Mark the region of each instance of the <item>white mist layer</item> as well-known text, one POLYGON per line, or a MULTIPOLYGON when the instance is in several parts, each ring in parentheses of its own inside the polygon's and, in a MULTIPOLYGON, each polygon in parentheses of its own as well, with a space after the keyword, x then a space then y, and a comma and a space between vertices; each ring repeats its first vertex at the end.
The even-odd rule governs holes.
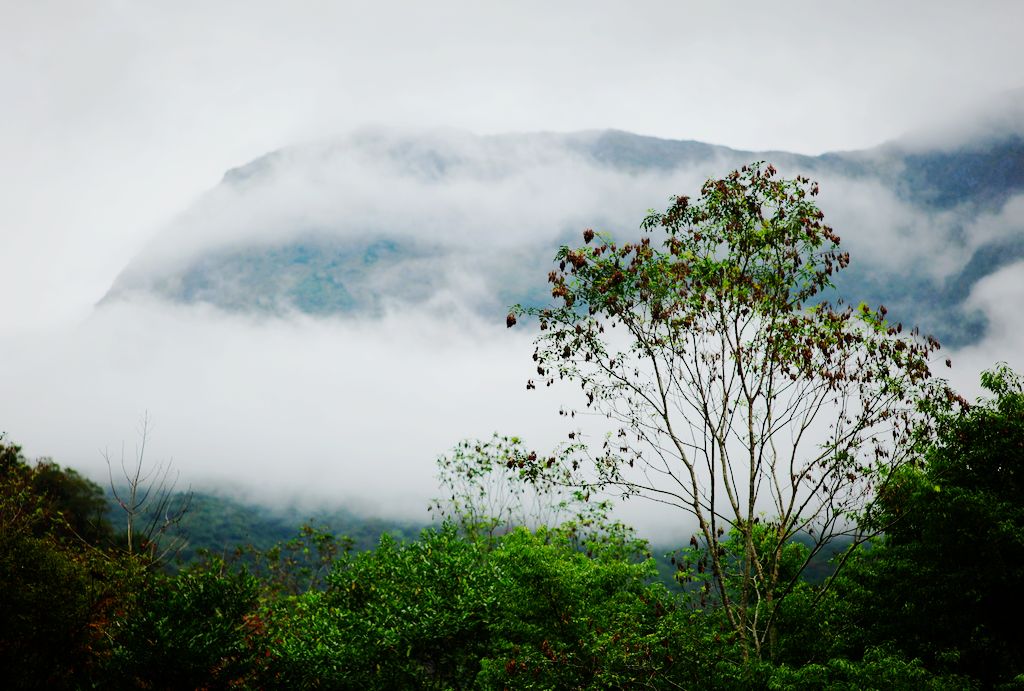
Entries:
POLYGON ((128 458, 134 453, 137 423, 146 410, 152 420, 147 456, 150 462, 172 459, 183 483, 199 487, 210 484, 267 499, 297 498, 346 505, 373 513, 425 518, 428 499, 436 495, 434 459, 464 437, 488 437, 495 431, 535 438, 535 444, 553 444, 557 410, 545 394, 525 391, 531 351, 527 334, 463 317, 442 320, 428 314, 397 313, 369 323, 302 318, 252 320, 209 309, 183 308, 152 302, 121 304, 99 310, 94 317, 74 330, 9 340, 0 346, 1 421, 11 440, 23 444, 30 455, 48 455, 95 478, 106 479, 105 448, 116 460, 123 440, 128 458))
MULTIPOLYGON (((428 500, 438 495, 434 460, 462 438, 488 438, 494 432, 517 435, 541 452, 551 449, 582 421, 559 417, 558 408, 582 405, 579 389, 567 384, 527 392, 524 381, 533 375, 531 339, 536 333, 527 325, 487 324, 468 313, 392 312, 382 319, 347 321, 304 317, 254 319, 207 308, 173 306, 163 302, 127 302, 105 307, 78 328, 6 339, 0 346, 0 420, 9 440, 23 445, 28 456, 50 456, 105 484, 107 473, 104 451, 117 462, 122 452, 133 458, 140 419, 147 410, 152 422, 146 454, 149 463, 172 460, 182 486, 218 490, 266 502, 342 506, 370 515, 426 521, 428 500)), ((955 369, 935 368, 968 395, 978 394, 978 371, 1004 359, 1020 371, 1024 324, 1017 306, 1024 302, 1024 262, 1006 268, 981 282, 970 300, 992 320, 988 338, 954 354, 955 369)), ((678 539, 693 528, 686 514, 633 499, 618 512, 653 540, 678 539)))
POLYGON ((967 307, 983 311, 988 321, 986 335, 980 342, 953 352, 954 367, 949 378, 957 388, 971 397, 982 394, 978 375, 983 370, 992 368, 997 362, 1005 362, 1019 374, 1024 375, 1024 261, 1009 265, 979 281, 966 302, 967 307))

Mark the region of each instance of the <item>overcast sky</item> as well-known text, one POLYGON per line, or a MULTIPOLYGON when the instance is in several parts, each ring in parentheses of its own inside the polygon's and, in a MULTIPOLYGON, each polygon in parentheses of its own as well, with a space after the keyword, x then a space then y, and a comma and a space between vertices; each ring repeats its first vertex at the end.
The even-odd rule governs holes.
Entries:
MULTIPOLYGON (((127 439, 143 407, 151 407, 180 458, 216 447, 239 463, 244 455, 266 463, 301 436, 308 455, 330 459, 338 431, 317 422, 360 412, 358 401, 323 410, 317 397, 292 410, 298 428, 259 452, 266 439, 241 443, 251 422, 281 419, 279 406, 227 421, 212 420, 203 410, 184 411, 191 396, 173 343, 162 340, 123 369, 122 360, 101 354, 115 347, 124 322, 92 322, 82 337, 86 352, 71 361, 66 350, 39 350, 36 335, 84 323, 123 266, 231 168, 284 145, 337 136, 365 126, 459 128, 480 134, 613 128, 669 138, 692 139, 746 149, 809 152, 869 147, 937 123, 1024 83, 1023 2, 598 2, 278 2, 0 1, 0 337, 31 366, 21 373, 0 362, 0 374, 22 385, 23 403, 6 411, 32 452, 97 455, 94 439, 127 439), (51 427, 47 416, 71 416, 90 405, 89 393, 108 402, 67 427, 51 427), (87 369, 91 374, 50 412, 51 392, 87 369), (145 395, 146 377, 158 370, 178 387, 145 395), (201 434, 186 441, 182 430, 205 424, 201 434), (102 419, 111 425, 89 436, 102 419)), ((161 316, 159 328, 239 346, 260 339, 284 353, 293 353, 299 338, 248 323, 234 330, 188 315, 161 316)), ((388 343, 435 344, 448 363, 503 357, 526 341, 451 350, 442 333, 414 331, 388 343)), ((210 397, 241 387, 271 354, 265 349, 241 366, 225 344, 217 362, 230 374, 210 397)), ((414 425, 433 434, 428 445, 411 433, 390 452, 391 458, 423 452, 427 457, 450 443, 432 419, 414 425)), ((467 419, 467 432, 487 435, 517 402, 501 401, 467 419)), ((454 400, 475 394, 488 398, 479 383, 463 385, 435 414, 459 416, 454 400)), ((305 325, 329 353, 342 326, 305 325)), ((288 374, 301 359, 272 377, 297 401, 306 390, 288 374)), ((1013 276, 995 277, 976 300, 998 303, 997 281, 1013 286, 1013 276)), ((356 336, 355 353, 380 353, 379 336, 356 336)), ((520 380, 521 371, 493 372, 495 391, 520 380)), ((415 359, 383 384, 407 378, 427 364, 415 359)), ((366 395, 382 383, 365 373, 353 386, 366 395)), ((132 343, 146 343, 141 325, 132 343)))

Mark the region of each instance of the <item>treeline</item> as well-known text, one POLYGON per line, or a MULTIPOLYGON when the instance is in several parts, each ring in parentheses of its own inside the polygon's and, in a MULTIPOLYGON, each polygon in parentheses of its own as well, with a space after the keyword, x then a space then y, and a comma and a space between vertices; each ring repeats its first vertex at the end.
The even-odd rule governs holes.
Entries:
MULTIPOLYGON (((274 550, 286 549, 311 531, 341 536, 350 550, 365 551, 374 549, 384 533, 400 541, 415 540, 423 529, 433 525, 430 521, 411 522, 404 520, 368 517, 343 509, 319 509, 291 504, 279 506, 233 498, 219 492, 179 491, 169 497, 172 506, 188 507, 167 537, 177 542, 164 564, 174 572, 214 555, 231 560, 246 560, 255 563, 274 550)), ((664 539, 648 546, 660 579, 672 589, 683 589, 677 578, 678 570, 674 554, 679 544, 684 543, 688 537, 681 532, 674 541, 664 539)), ((803 571, 800 577, 812 583, 820 583, 833 573, 832 557, 849 545, 849 540, 838 540, 834 550, 819 552, 803 571)), ((108 489, 108 508, 106 516, 113 527, 124 523, 124 512, 108 489)), ((797 540, 809 541, 802 535, 797 540)))
MULTIPOLYGON (((306 525, 331 534, 342 535, 351 541, 352 549, 362 551, 374 548, 383 534, 388 533, 400 539, 414 539, 428 521, 415 524, 407 521, 365 517, 343 509, 318 509, 295 505, 277 506, 241 500, 220 493, 183 491, 174 493, 169 499, 174 506, 187 506, 187 509, 172 529, 180 544, 168 566, 174 568, 188 565, 202 558, 206 552, 230 558, 236 553, 264 553, 276 546, 287 543, 296 537, 297 527, 306 525)), ((108 494, 110 521, 115 524, 123 522, 123 512, 115 499, 108 494)))
MULTIPOLYGON (((385 535, 372 551, 354 550, 349 540, 308 528, 294 540, 245 560, 209 554, 174 574, 145 551, 127 552, 108 519, 103 489, 53 462, 29 463, 12 443, 0 445, 0 593, 0 662, 7 688, 732 688, 1017 688, 1024 684, 1024 638, 1014 606, 1024 582, 1024 394, 1019 378, 1004 369, 985 375, 992 398, 941 420, 939 436, 879 499, 877 516, 890 527, 882 540, 853 554, 835 580, 816 586, 801 580, 778 620, 772 654, 750 655, 723 619, 721 608, 700 589, 673 591, 659 581, 646 544, 599 513, 572 517, 557 526, 510 530, 469 510, 407 541, 385 535)), ((798 564, 806 547, 794 542, 783 567, 798 564)), ((694 562, 681 578, 700 578, 694 562)))

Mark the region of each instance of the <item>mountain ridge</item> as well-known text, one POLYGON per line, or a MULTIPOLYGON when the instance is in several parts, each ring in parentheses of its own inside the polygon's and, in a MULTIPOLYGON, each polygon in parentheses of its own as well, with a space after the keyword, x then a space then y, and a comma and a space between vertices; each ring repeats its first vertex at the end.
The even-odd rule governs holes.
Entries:
POLYGON ((894 141, 870 149, 810 156, 785 152, 750 152, 689 140, 670 140, 613 130, 566 133, 536 133, 481 136, 449 132, 417 133, 361 132, 331 143, 281 148, 226 172, 221 183, 165 235, 165 246, 199 226, 190 249, 162 261, 159 241, 123 270, 100 304, 144 294, 179 303, 207 303, 226 310, 276 314, 292 310, 315 315, 380 314, 396 304, 422 305, 434 301, 468 300, 471 309, 498 320, 508 303, 543 300, 543 279, 555 249, 586 227, 635 228, 646 208, 665 204, 670 194, 693 193, 702 181, 754 160, 769 160, 787 175, 803 173, 822 181, 822 207, 841 235, 854 231, 854 267, 839 284, 843 289, 895 305, 906 317, 954 344, 972 343, 984 334, 984 315, 964 313, 971 287, 983 277, 1024 257, 1024 220, 1009 213, 998 231, 977 228, 1024 193, 1024 138, 1016 134, 927 151, 894 141), (872 241, 900 249, 872 248, 872 241))

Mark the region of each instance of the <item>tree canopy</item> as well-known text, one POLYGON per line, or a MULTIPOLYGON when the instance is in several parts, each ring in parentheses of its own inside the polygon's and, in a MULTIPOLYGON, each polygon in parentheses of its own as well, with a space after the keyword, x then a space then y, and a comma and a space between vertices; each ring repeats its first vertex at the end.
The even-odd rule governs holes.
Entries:
POLYGON ((878 497, 878 518, 887 527, 883 542, 862 556, 843 578, 840 590, 849 620, 856 625, 861 645, 890 645, 942 672, 957 672, 983 680, 986 686, 1008 681, 1024 671, 1024 638, 1018 613, 1011 604, 1018 599, 1024 578, 1024 381, 1003 364, 983 374, 982 383, 989 394, 965 411, 934 410, 937 437, 920 450, 919 464, 904 468, 895 481, 878 497))
MULTIPOLYGON (((716 597, 738 635, 757 652, 770 640, 779 601, 792 589, 803 567, 783 569, 785 544, 801 533, 813 539, 805 563, 838 536, 850 533, 862 541, 855 518, 908 458, 904 442, 915 428, 917 401, 934 396, 930 364, 939 342, 888 320, 885 306, 853 305, 834 293, 831 277, 849 264, 849 256, 813 201, 819 186, 805 178, 782 179, 771 165, 755 164, 704 184, 699 198, 677 197, 665 213, 649 213, 639 239, 623 242, 587 229, 582 247, 562 247, 548 279, 555 305, 512 309, 510 325, 525 313, 537 318, 541 332, 534 355, 538 374, 548 386, 564 379, 582 386, 587 408, 608 418, 614 427, 598 445, 582 443, 582 430, 569 433, 579 453, 571 464, 557 464, 566 484, 584 488, 611 489, 679 507, 696 519, 700 531, 694 541, 706 548, 716 597), (744 545, 739 555, 724 548, 735 531, 744 545), (738 569, 725 563, 734 553, 738 569)), ((534 462, 539 476, 551 463, 534 462)))

